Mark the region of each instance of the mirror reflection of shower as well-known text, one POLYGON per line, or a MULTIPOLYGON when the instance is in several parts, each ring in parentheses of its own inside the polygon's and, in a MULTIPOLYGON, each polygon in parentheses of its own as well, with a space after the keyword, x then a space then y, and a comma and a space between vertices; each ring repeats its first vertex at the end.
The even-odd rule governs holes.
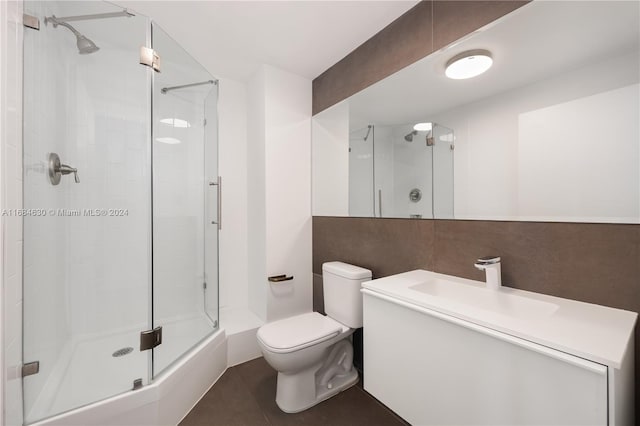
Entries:
POLYGON ((68 23, 70 21, 75 21, 110 18, 117 17, 130 17, 135 15, 125 9, 120 12, 105 13, 88 15, 83 15, 63 17, 57 17, 54 15, 45 18, 45 23, 47 26, 50 22, 54 28, 62 26, 70 30, 76 36, 76 44, 78 49, 78 53, 82 55, 90 54, 96 52, 100 49, 93 41, 78 31, 73 26, 68 23))
POLYGON ((413 142, 413 138, 418 134, 418 131, 414 130, 404 136, 404 140, 408 142, 413 142))
POLYGON ((433 122, 421 122, 417 123, 396 125, 370 125, 352 130, 349 136, 349 216, 413 218, 453 217, 453 130, 433 122), (367 141, 372 138, 371 144, 367 141))
POLYGON ((427 146, 433 146, 434 144, 433 131, 432 133, 434 123, 428 122, 422 122, 414 125, 411 132, 404 136, 404 140, 408 142, 413 142, 415 136, 416 136, 421 132, 425 132, 425 141, 427 146))
POLYGON ((374 212, 374 199, 373 195, 374 185, 374 161, 375 127, 370 124, 363 127, 353 130, 349 134, 349 216, 373 216, 374 212))
POLYGON ((365 136, 364 137, 364 141, 368 141, 367 140, 373 127, 372 125, 368 125, 367 128, 367 132, 365 136))

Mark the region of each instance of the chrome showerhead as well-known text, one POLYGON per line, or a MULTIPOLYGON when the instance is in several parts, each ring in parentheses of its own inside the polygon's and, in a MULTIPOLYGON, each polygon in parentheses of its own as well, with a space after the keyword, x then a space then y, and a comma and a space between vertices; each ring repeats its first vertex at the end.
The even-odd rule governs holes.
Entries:
POLYGON ((80 54, 88 54, 93 53, 99 50, 99 48, 93 41, 89 39, 84 35, 80 34, 81 35, 77 35, 77 47, 80 54))
POLYGON ((45 18, 45 23, 51 22, 56 29, 58 25, 64 26, 69 29, 76 36, 77 40, 77 46, 79 54, 83 55, 93 53, 99 50, 99 47, 91 40, 79 32, 73 27, 68 23, 58 19, 53 14, 53 16, 45 18))

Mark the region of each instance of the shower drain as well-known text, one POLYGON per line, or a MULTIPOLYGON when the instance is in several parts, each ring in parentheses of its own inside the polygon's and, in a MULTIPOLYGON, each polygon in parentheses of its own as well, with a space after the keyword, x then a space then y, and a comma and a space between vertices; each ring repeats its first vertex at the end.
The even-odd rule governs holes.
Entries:
POLYGON ((134 348, 130 347, 126 347, 117 350, 111 355, 114 357, 120 357, 128 354, 132 352, 134 348))

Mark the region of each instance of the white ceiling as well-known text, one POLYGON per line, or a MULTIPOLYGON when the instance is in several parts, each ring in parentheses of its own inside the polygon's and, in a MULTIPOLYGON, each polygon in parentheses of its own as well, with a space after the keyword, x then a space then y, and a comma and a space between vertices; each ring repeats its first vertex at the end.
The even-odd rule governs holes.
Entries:
MULTIPOLYGON (((428 121, 430 116, 469 103, 567 71, 589 64, 593 64, 624 54, 640 51, 640 1, 534 1, 460 41, 413 64, 360 92, 349 99, 352 129, 356 129, 370 123, 391 125, 419 121, 428 121), (488 49, 493 53, 494 66, 483 75, 466 80, 451 80, 444 76, 445 63, 458 53, 472 49, 488 49)), ((635 72, 636 77, 640 71, 637 66, 635 72)))
POLYGON ((307 78, 313 79, 416 4, 415 0, 369 1, 145 1, 116 1, 116 3, 152 18, 196 59, 215 76, 246 81, 260 64, 272 65, 307 78))

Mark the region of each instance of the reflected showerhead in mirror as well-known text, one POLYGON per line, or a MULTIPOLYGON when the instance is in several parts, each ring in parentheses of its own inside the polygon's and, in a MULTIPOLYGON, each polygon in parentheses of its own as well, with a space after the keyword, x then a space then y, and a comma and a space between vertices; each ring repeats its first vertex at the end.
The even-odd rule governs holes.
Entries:
POLYGON ((413 138, 418 132, 417 130, 413 130, 413 131, 404 136, 405 141, 409 142, 413 142, 413 138))
POLYGON ((71 31, 76 37, 77 41, 77 47, 80 55, 84 55, 96 52, 100 49, 94 42, 79 32, 73 27, 69 24, 55 17, 55 14, 50 17, 45 17, 45 24, 52 23, 54 28, 56 28, 60 25, 65 27, 71 31))

